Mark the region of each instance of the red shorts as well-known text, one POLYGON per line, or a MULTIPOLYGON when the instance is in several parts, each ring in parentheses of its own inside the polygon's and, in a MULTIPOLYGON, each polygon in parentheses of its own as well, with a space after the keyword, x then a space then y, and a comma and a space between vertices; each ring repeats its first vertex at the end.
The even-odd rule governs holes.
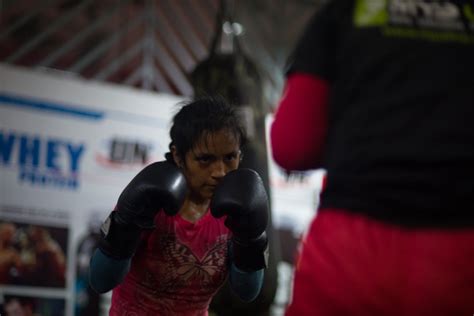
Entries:
POLYGON ((303 240, 300 253, 295 265, 295 275, 292 299, 285 316, 323 315, 382 315, 386 316, 415 315, 443 316, 450 315, 474 315, 474 229, 453 230, 431 229, 409 229, 376 221, 360 215, 338 210, 320 210, 303 240))

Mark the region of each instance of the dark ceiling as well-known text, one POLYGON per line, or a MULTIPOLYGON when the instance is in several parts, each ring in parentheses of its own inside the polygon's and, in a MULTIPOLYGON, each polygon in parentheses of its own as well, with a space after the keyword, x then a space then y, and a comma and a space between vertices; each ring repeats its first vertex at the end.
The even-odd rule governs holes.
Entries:
MULTIPOLYGON (((87 79, 110 82, 158 92, 189 96, 193 93, 189 75, 199 62, 207 57, 215 33, 218 13, 224 13, 230 19, 242 25, 242 31, 238 38, 244 53, 256 63, 263 79, 264 99, 271 107, 281 92, 283 81, 283 68, 288 55, 304 25, 317 8, 319 1, 299 0, 237 0, 233 1, 215 0, 69 0, 44 0, 40 1, 0 0, 0 62, 28 67, 41 71, 57 71, 80 76, 87 79)), ((223 41, 220 48, 230 50, 229 46, 223 41)), ((239 28, 229 28, 238 32, 239 28)))

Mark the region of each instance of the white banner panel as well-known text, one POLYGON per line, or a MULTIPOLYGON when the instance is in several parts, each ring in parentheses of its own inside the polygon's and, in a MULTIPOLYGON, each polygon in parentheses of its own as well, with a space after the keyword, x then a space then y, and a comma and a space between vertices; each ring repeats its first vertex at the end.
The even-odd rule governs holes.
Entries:
POLYGON ((81 79, 31 71, 6 65, 0 65, 0 252, 2 258, 0 268, 0 292, 3 308, 12 308, 30 303, 38 314, 57 315, 91 315, 95 298, 88 296, 84 275, 92 245, 97 236, 99 224, 113 208, 122 189, 140 169, 151 162, 164 159, 164 153, 168 150, 170 119, 177 109, 176 104, 182 100, 175 96, 147 93, 128 88, 86 81, 81 79))

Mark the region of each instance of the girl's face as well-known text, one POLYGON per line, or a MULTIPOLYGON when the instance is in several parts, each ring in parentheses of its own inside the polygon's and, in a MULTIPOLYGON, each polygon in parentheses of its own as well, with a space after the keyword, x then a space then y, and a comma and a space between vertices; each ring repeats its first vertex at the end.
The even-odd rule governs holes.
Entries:
POLYGON ((185 161, 183 164, 176 156, 177 163, 182 169, 187 181, 190 195, 189 198, 198 202, 203 202, 211 199, 216 186, 223 177, 229 172, 238 168, 241 156, 239 141, 226 129, 214 133, 204 134, 204 135, 185 156, 185 161))

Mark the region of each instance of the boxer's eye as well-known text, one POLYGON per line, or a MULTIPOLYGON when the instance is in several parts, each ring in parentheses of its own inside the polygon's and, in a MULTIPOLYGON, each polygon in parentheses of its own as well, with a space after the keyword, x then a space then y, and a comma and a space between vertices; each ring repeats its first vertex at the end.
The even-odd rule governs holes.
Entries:
POLYGON ((212 155, 199 155, 201 156, 197 156, 196 159, 199 163, 205 164, 210 163, 214 160, 212 155))
POLYGON ((238 153, 232 153, 230 154, 229 154, 225 156, 224 155, 224 160, 227 162, 231 162, 236 160, 237 158, 238 160, 238 153))

